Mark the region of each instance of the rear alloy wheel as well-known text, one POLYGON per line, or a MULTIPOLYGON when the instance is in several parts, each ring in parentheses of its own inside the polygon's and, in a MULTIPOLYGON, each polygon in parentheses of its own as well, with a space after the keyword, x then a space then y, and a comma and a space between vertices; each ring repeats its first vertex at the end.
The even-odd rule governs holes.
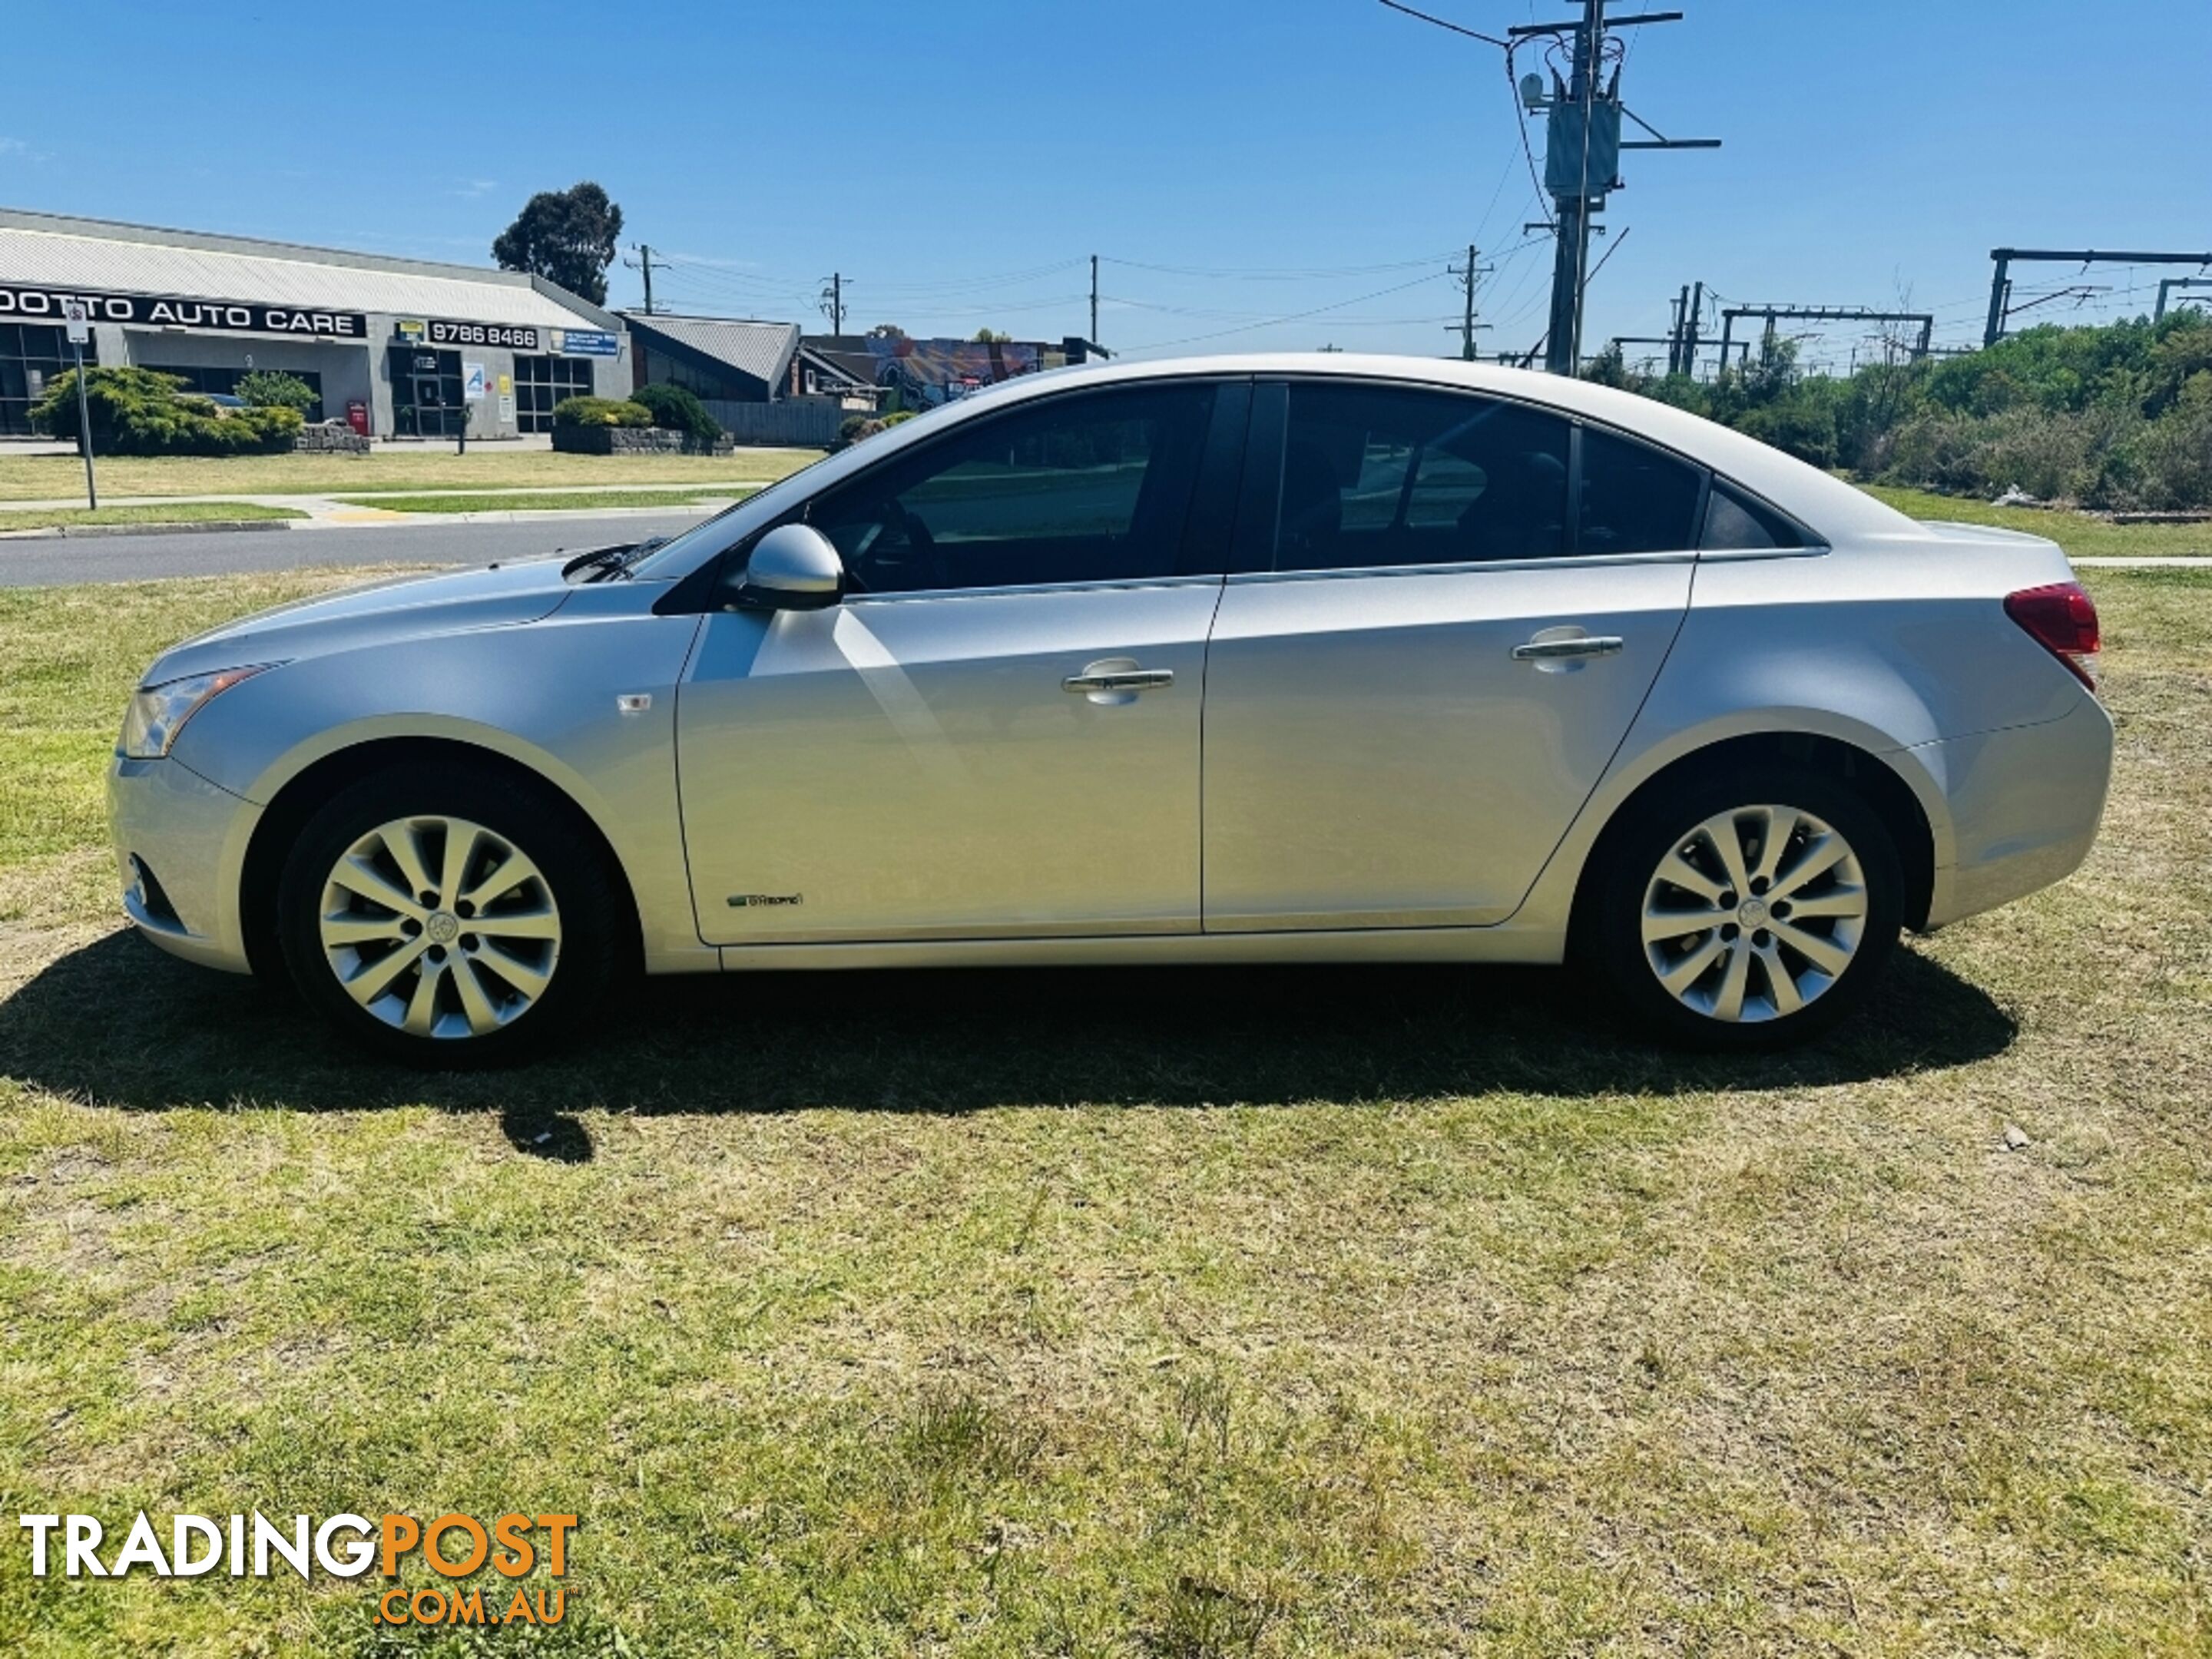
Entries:
POLYGON ((1798 777, 1709 781, 1662 809, 1647 805, 1618 837, 1597 922, 1600 960, 1633 1014, 1661 1037, 1711 1048, 1765 1048, 1796 1041, 1831 1024, 1865 993, 1896 939, 1903 900, 1896 852, 1879 817, 1843 785, 1815 773, 1798 777))
POLYGON ((620 964, 625 938, 611 880, 587 830, 558 797, 460 768, 441 765, 376 775, 341 791, 306 826, 287 864, 278 899, 278 931, 289 970, 305 999, 360 1042, 416 1065, 466 1066, 519 1058, 562 1030, 567 1008, 599 997, 620 964))

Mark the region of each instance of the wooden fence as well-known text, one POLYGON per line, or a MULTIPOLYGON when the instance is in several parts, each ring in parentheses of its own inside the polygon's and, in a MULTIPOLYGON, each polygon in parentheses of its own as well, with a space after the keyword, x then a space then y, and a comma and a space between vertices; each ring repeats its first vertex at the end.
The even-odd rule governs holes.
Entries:
POLYGON ((849 414, 835 398, 799 397, 764 403, 706 399, 707 410, 741 445, 826 447, 836 441, 840 422, 849 414))

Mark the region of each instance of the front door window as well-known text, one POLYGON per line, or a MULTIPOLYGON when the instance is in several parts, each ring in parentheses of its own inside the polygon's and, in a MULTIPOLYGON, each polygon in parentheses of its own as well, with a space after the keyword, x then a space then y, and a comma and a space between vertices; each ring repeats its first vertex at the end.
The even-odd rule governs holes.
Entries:
POLYGON ((837 546, 855 592, 869 594, 1113 581, 1170 576, 1178 570, 1184 527, 1204 447, 1213 388, 1185 384, 1058 398, 984 420, 860 477, 814 504, 807 519, 837 546))

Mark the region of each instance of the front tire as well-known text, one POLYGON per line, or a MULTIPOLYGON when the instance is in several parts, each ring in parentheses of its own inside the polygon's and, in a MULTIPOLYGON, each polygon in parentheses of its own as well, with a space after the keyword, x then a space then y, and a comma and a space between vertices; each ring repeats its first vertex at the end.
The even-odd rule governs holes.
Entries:
POLYGON ((1864 1000, 1895 946, 1905 908, 1901 862, 1881 817, 1843 782, 1816 771, 1764 769, 1705 775, 1638 803, 1613 836, 1586 936, 1595 963, 1634 1022, 1660 1040, 1680 1046, 1734 1050, 1776 1048, 1803 1041, 1834 1026, 1864 1000))
POLYGON ((285 865, 276 907, 279 940, 290 976, 306 1000, 349 1036, 381 1054, 419 1066, 451 1067, 514 1061, 536 1053, 570 1023, 569 1013, 605 994, 623 937, 610 880, 572 806, 550 793, 449 764, 380 772, 340 790, 307 824, 285 865))

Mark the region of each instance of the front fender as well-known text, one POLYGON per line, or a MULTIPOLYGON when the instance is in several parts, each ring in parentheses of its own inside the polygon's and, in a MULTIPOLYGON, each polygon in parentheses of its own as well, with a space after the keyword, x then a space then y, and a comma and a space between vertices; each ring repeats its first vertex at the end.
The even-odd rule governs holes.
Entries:
MULTIPOLYGON (((441 739, 489 750, 526 768, 562 792, 599 830, 624 869, 638 903, 649 964, 682 966, 662 957, 698 955, 678 811, 674 744, 676 689, 700 623, 696 616, 586 615, 567 621, 567 612, 530 626, 388 644, 306 659, 244 682, 209 704, 179 733, 173 757, 218 786, 264 808, 315 763, 362 744, 393 738, 441 739), (634 713, 617 707, 617 696, 648 700, 634 713)), ((246 842, 224 850, 224 883, 233 893, 245 867, 246 842)))

